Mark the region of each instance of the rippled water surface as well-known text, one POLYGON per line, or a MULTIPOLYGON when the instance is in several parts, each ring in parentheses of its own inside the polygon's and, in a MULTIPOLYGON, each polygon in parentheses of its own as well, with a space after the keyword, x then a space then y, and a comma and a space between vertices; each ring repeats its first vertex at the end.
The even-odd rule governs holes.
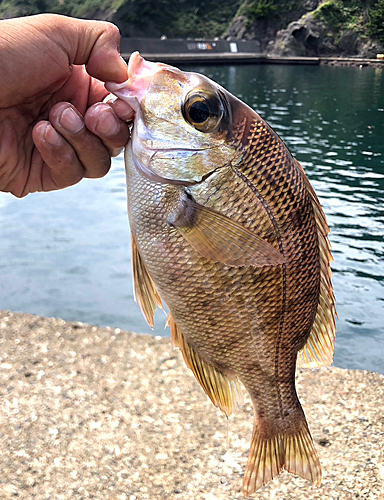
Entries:
MULTIPOLYGON (((340 367, 368 369, 384 373, 384 154, 384 77, 381 69, 365 68, 341 68, 269 65, 265 66, 238 66, 194 67, 194 71, 203 72, 227 88, 255 109, 272 125, 304 167, 321 200, 329 221, 334 258, 334 283, 339 315, 335 364, 340 367)), ((0 192, 0 308, 118 327, 141 332, 150 332, 132 296, 129 233, 126 211, 125 180, 123 158, 115 159, 111 173, 104 179, 83 181, 77 186, 60 192, 30 195, 21 201, 0 192)), ((168 335, 170 331, 164 329, 165 315, 158 312, 155 334, 168 335)))

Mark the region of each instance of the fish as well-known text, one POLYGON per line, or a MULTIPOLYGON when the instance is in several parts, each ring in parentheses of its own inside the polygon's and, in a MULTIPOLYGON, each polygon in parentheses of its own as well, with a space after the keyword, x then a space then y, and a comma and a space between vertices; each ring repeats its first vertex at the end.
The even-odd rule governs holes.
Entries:
POLYGON ((182 71, 166 64, 147 61, 136 51, 129 59, 126 83, 106 83, 107 89, 134 109, 135 115, 130 139, 125 151, 128 197, 128 211, 131 230, 134 295, 149 325, 153 327, 155 309, 167 306, 170 312, 167 320, 174 346, 180 349, 186 363, 213 404, 230 416, 241 401, 243 387, 249 393, 254 409, 254 425, 249 456, 243 483, 243 495, 249 497, 284 470, 308 480, 315 485, 321 484, 321 466, 295 386, 296 365, 312 368, 332 363, 336 331, 335 320, 336 311, 331 268, 332 259, 328 224, 318 198, 303 169, 283 141, 259 114, 218 84, 200 74, 182 71))

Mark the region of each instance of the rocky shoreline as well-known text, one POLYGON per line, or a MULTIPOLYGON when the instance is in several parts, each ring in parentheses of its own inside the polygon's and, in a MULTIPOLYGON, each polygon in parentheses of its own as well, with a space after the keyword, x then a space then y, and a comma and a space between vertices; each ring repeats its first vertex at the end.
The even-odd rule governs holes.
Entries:
MULTIPOLYGON (((0 498, 72 500, 95 499, 99 500, 174 499, 234 500, 242 498, 241 483, 250 443, 253 416, 249 398, 229 421, 212 405, 184 364, 179 351, 173 350, 170 339, 130 333, 121 330, 3 311, 0 315, 0 375, 1 379, 0 440, 0 498)), ((372 372, 347 370, 332 367, 297 373, 297 389, 305 410, 323 468, 323 482, 321 488, 315 488, 305 481, 284 473, 258 492, 257 499, 379 499, 384 497, 384 414, 383 410, 384 376, 372 372)))
POLYGON ((353 67, 358 67, 362 68, 367 67, 384 68, 384 59, 368 59, 353 57, 344 58, 340 57, 321 57, 319 59, 320 65, 336 66, 353 67))

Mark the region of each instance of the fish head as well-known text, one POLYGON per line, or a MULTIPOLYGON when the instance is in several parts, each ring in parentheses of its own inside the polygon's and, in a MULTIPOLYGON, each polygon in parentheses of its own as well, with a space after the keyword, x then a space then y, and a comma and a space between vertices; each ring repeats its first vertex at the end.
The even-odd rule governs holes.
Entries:
POLYGON ((106 85, 108 90, 129 104, 135 111, 135 115, 131 145, 136 164, 146 176, 155 181, 187 185, 191 185, 201 182, 212 173, 239 160, 240 153, 234 145, 233 137, 242 119, 247 106, 213 81, 202 75, 190 72, 184 72, 167 64, 148 62, 136 52, 131 55, 128 66, 128 80, 122 84, 110 83, 106 85), (241 107, 243 112, 238 113, 241 107))

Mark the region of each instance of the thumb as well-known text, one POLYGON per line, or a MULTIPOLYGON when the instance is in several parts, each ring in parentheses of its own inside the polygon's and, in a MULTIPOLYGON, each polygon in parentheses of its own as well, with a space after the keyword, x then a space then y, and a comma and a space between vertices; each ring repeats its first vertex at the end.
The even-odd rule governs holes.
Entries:
POLYGON ((56 40, 68 54, 70 64, 82 65, 86 65, 87 72, 92 76, 102 81, 109 81, 122 82, 127 79, 127 66, 120 55, 120 33, 118 27, 111 23, 102 21, 94 21, 77 19, 58 15, 43 14, 35 17, 46 17, 46 21, 51 25, 52 33, 56 40))

